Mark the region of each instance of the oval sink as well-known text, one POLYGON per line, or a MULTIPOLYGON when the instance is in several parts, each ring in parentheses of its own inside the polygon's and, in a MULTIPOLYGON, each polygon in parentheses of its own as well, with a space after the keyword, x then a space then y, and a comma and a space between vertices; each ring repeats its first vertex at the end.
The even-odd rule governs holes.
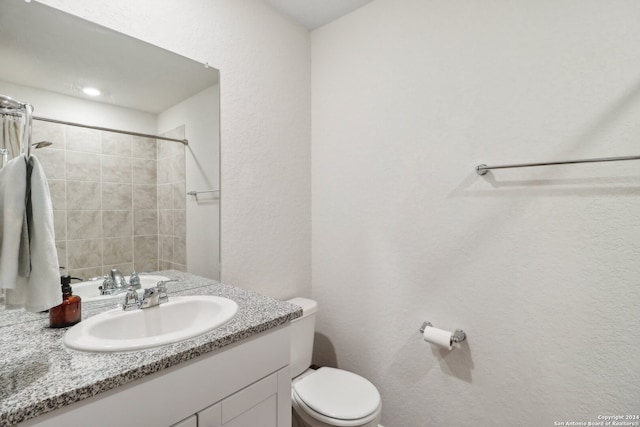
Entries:
POLYGON ((238 305, 230 299, 214 296, 190 296, 178 297, 172 296, 168 302, 150 308, 125 311, 119 308, 110 310, 89 318, 75 325, 64 334, 63 342, 67 347, 78 350, 96 352, 109 352, 130 351, 150 348, 181 341, 203 334, 229 321, 237 313, 238 305))
MULTIPOLYGON (((80 296, 83 302, 87 302, 105 300, 116 298, 124 299, 124 294, 106 295, 100 295, 99 287, 103 284, 103 280, 91 280, 93 281, 88 281, 71 284, 73 292, 73 294, 80 296)), ((171 279, 164 276, 143 274, 145 275, 139 275, 142 288, 153 287, 160 281, 166 281, 171 279)), ((128 285, 129 281, 129 278, 128 275, 125 279, 128 285)), ((142 289, 138 290, 139 294, 142 294, 142 289)))

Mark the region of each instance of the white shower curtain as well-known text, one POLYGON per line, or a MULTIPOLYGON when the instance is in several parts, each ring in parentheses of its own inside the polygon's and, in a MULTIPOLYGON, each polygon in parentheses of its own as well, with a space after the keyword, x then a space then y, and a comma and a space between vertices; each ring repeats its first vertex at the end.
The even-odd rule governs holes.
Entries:
POLYGON ((14 116, 6 114, 8 115, 2 115, 2 127, 0 135, 0 148, 8 149, 8 159, 10 160, 20 155, 21 151, 21 146, 20 142, 22 138, 23 134, 22 130, 24 126, 23 117, 14 116))

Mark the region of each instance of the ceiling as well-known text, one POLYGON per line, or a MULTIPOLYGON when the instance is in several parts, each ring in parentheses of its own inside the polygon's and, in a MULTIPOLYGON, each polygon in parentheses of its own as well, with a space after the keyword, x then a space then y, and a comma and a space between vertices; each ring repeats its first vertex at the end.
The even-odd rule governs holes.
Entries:
POLYGON ((262 0, 311 31, 345 15, 371 2, 373 0, 262 0))
POLYGON ((218 71, 197 62, 38 3, 32 2, 0 0, 0 80, 7 82, 57 93, 116 105, 156 114, 216 83, 218 79, 218 71), (99 98, 89 98, 81 92, 83 86, 96 87, 103 92, 99 98))
MULTIPOLYGON (((103 89, 102 99, 91 99, 149 112, 157 113, 217 82, 217 73, 205 69, 201 64, 135 40, 46 6, 31 2, 0 0, 0 56, 3 64, 0 68, 0 80, 82 98, 88 98, 80 92, 81 86, 88 85, 103 89), (151 80, 161 82, 162 91, 145 83, 151 80)), ((262 0, 277 10, 311 31, 345 15, 363 6, 373 0, 262 0)))

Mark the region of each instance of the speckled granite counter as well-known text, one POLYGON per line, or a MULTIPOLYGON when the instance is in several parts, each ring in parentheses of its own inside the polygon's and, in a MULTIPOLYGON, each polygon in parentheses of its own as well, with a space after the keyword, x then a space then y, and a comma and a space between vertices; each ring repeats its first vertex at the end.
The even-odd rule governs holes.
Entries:
MULTIPOLYGON (((216 295, 235 300, 239 307, 238 312, 232 320, 208 333, 185 341, 156 348, 128 353, 87 353, 67 349, 62 342, 62 338, 67 329, 48 329, 48 318, 36 318, 26 313, 25 322, 0 327, 0 426, 12 425, 28 419, 125 384, 137 379, 276 327, 300 316, 303 312, 299 307, 252 292, 186 273, 171 270, 160 273, 179 281, 168 286, 169 295, 216 295)), ((117 303, 113 301, 83 304, 83 319, 113 307, 117 303)))

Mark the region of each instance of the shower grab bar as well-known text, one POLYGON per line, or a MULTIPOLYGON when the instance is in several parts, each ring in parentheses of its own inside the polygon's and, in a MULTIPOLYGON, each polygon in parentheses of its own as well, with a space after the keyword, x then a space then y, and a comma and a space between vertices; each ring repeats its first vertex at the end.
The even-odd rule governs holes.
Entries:
POLYGON ((196 202, 199 202, 198 197, 199 194, 208 193, 220 193, 220 191, 218 188, 217 190, 213 190, 197 191, 190 191, 186 193, 186 194, 190 196, 194 196, 196 202))
POLYGON ((475 169, 477 174, 482 176, 487 174, 490 170, 495 169, 518 168, 524 167, 547 166, 570 164, 605 162, 617 161, 640 160, 640 155, 633 156, 608 157, 600 158, 596 158, 576 160, 571 160, 547 162, 528 163, 501 165, 490 166, 483 164, 478 165, 475 169))
POLYGON ((194 196, 196 202, 199 202, 198 197, 199 194, 208 193, 220 193, 220 191, 218 188, 217 190, 213 190, 197 191, 190 191, 186 193, 186 194, 190 196, 194 196))
POLYGON ((187 195, 194 196, 196 196, 196 198, 198 194, 205 193, 213 193, 220 192, 220 190, 208 190, 204 191, 191 191, 187 192, 187 195))

